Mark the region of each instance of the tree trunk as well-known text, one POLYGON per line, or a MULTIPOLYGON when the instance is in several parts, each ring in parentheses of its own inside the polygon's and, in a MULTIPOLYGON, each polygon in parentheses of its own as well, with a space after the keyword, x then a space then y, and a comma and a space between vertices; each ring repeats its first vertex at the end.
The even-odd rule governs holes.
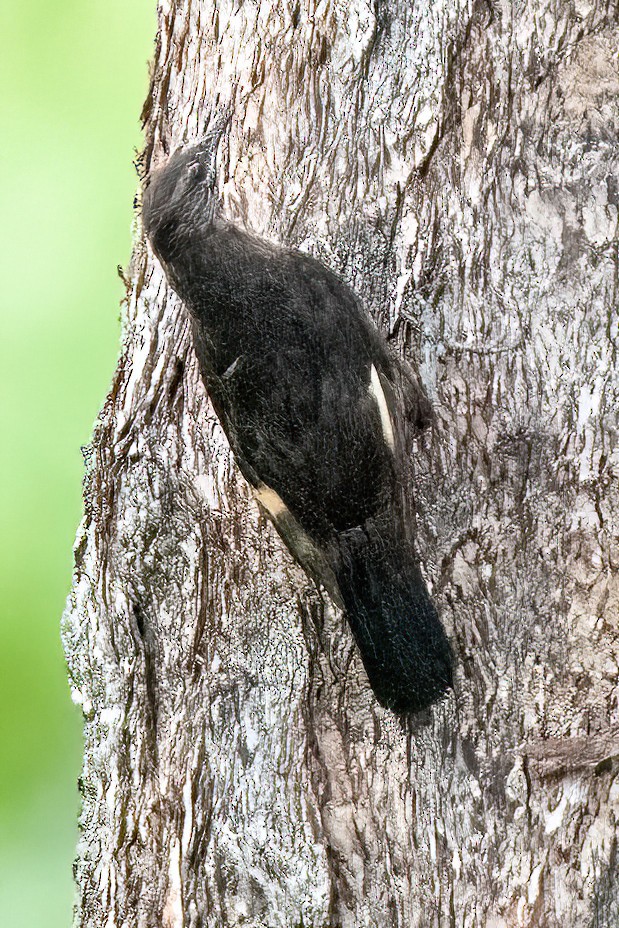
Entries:
POLYGON ((615 0, 464 0, 237 3, 233 0, 159 0, 159 31, 145 121, 145 168, 202 132, 216 109, 231 105, 232 119, 221 176, 225 216, 274 241, 311 252, 350 282, 396 347, 418 364, 437 417, 430 434, 419 438, 413 465, 420 560, 457 656, 456 694, 405 725, 376 704, 345 622, 292 561, 238 474, 198 376, 185 313, 138 232, 127 283, 122 356, 87 458, 85 517, 77 538, 75 582, 63 625, 73 691, 85 715, 82 832, 77 861, 78 925, 106 928, 297 928, 408 928, 615 927, 619 922, 618 489, 618 337, 619 15, 615 0))

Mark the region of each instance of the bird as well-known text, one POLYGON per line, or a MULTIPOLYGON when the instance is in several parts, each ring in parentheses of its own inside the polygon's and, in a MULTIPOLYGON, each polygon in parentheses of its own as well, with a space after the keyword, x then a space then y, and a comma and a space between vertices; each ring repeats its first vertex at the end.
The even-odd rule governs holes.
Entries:
POLYGON ((443 697, 453 685, 453 652, 419 567, 406 499, 406 432, 426 424, 432 409, 415 373, 395 356, 350 285, 309 254, 272 243, 226 219, 219 200, 217 153, 223 130, 219 125, 192 144, 185 144, 147 175, 142 201, 142 226, 170 284, 188 311, 200 373, 240 471, 296 561, 345 613, 372 689, 379 703, 399 716, 419 712, 443 697))

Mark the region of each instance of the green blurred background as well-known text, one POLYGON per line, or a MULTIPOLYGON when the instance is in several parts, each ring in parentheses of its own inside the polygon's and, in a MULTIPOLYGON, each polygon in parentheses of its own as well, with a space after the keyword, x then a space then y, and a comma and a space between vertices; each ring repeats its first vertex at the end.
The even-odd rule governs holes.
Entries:
POLYGON ((131 161, 141 143, 139 115, 146 92, 155 26, 155 0, 0 0, 0 316, 0 927, 5 928, 67 928, 71 925, 73 896, 71 869, 76 843, 77 790, 81 751, 81 716, 70 700, 59 636, 59 620, 70 585, 73 537, 81 515, 82 444, 88 442, 92 425, 110 382, 118 352, 119 304, 124 292, 115 267, 127 264, 130 255, 132 203, 138 181, 131 161))

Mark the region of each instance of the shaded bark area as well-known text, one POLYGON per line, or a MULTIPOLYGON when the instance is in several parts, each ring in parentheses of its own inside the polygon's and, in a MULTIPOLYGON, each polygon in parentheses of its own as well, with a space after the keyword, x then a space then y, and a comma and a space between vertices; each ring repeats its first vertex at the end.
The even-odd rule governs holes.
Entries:
POLYGON ((617 840, 619 751, 618 662, 619 552, 617 319, 619 168, 619 16, 615 3, 578 0, 502 2, 246 3, 161 0, 152 85, 145 109, 145 168, 204 130, 221 106, 233 114, 219 179, 226 215, 271 240, 309 251, 339 272, 355 288, 395 346, 418 364, 437 416, 432 432, 416 440, 414 486, 420 558, 459 659, 456 694, 405 726, 375 704, 343 618, 312 587, 250 500, 199 380, 184 312, 138 234, 129 272, 122 356, 88 454, 84 518, 77 538, 75 581, 62 625, 73 690, 85 714, 82 833, 76 866, 79 926, 321 928, 615 926, 619 919, 617 840))

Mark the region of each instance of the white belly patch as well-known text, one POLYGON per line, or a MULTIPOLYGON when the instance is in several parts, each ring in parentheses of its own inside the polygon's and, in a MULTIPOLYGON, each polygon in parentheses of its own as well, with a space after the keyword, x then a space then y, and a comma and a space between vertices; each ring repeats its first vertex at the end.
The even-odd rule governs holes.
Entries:
POLYGON ((254 488, 253 492, 256 499, 273 518, 276 518, 283 513, 288 511, 286 506, 279 495, 265 484, 261 484, 258 488, 254 488))

